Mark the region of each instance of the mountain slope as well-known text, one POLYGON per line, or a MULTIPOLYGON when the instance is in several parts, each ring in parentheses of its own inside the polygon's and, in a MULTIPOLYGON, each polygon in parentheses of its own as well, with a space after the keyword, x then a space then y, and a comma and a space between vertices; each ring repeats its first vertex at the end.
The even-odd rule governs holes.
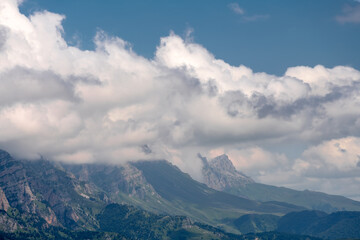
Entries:
POLYGON ((2 210, 7 212, 13 209, 19 210, 19 214, 26 215, 35 215, 45 220, 44 224, 56 226, 62 226, 74 229, 91 229, 96 228, 96 222, 93 216, 104 204, 94 189, 90 190, 90 187, 85 183, 79 181, 60 169, 56 168, 49 162, 44 160, 34 161, 21 161, 13 159, 8 153, 0 150, 0 184, 2 199, 2 210))
POLYGON ((260 215, 258 214, 247 214, 249 215, 244 215, 234 221, 233 222, 234 225, 240 232, 245 233, 253 233, 264 232, 275 231, 277 228, 277 224, 280 218, 281 217, 273 215, 267 214, 260 215))
MULTIPOLYGON (((165 161, 137 162, 121 166, 109 165, 63 165, 41 159, 37 161, 22 161, 14 159, 6 152, 0 150, 0 239, 122 239, 126 227, 130 240, 141 231, 160 238, 181 239, 188 237, 195 239, 235 238, 240 239, 308 239, 303 236, 272 232, 251 234, 241 236, 225 233, 223 229, 235 232, 264 231, 272 230, 278 216, 264 214, 275 214, 280 216, 291 211, 298 211, 304 209, 287 203, 271 202, 259 202, 214 190, 196 181, 173 165, 165 161), (140 207, 137 208, 118 203, 128 203, 140 207), (185 216, 179 218, 178 213, 185 216), (150 212, 143 209, 152 209, 150 212)), ((347 212, 345 217, 337 216, 320 220, 311 226, 317 229, 321 226, 330 226, 321 232, 322 236, 335 236, 345 224, 352 227, 358 220, 357 216, 352 217, 347 212)), ((354 227, 346 230, 357 235, 358 228, 354 227)), ((232 170, 231 165, 223 169, 232 170)), ((305 230, 312 234, 310 227, 305 230)))
MULTIPOLYGON (((153 239, 163 239, 178 238, 182 236, 215 239, 233 239, 226 236, 232 236, 220 230, 203 224, 196 225, 186 217, 176 217, 165 215, 158 215, 126 205, 108 204, 111 200, 111 195, 107 196, 106 192, 89 181, 85 181, 87 175, 83 172, 78 177, 64 169, 58 164, 51 163, 43 159, 36 161, 21 161, 14 159, 5 151, 0 151, 0 239, 132 239, 138 238, 141 231, 136 230, 147 227, 145 232, 154 233, 153 239), (118 230, 108 228, 113 226, 121 226, 118 230), (114 230, 117 234, 105 233, 114 230), (119 208, 123 215, 119 214, 119 208), (123 226, 127 226, 126 231, 123 226), (153 232, 154 228, 158 231, 153 232)), ((121 167, 113 166, 103 166, 103 170, 97 166, 92 166, 99 170, 92 177, 96 179, 98 184, 115 196, 117 191, 121 191, 120 197, 116 198, 118 202, 136 197, 141 198, 148 194, 156 194, 150 185, 146 183, 144 178, 139 170, 132 166, 121 167), (111 178, 113 183, 106 187, 106 181, 101 181, 105 175, 111 178), (106 170, 112 169, 121 170, 109 175, 106 170), (120 198, 125 195, 129 198, 120 198)), ((81 166, 78 170, 84 170, 81 166)))
POLYGON ((195 220, 222 227, 229 231, 235 230, 226 223, 226 218, 236 218, 242 215, 252 213, 268 213, 282 215, 287 212, 294 211, 298 211, 304 209, 293 205, 274 202, 262 203, 211 189, 204 184, 198 182, 192 179, 189 175, 182 172, 175 166, 165 161, 145 161, 132 164, 142 172, 147 181, 161 197, 174 206, 182 210, 183 214, 191 217, 195 220))
POLYGON ((97 216, 100 224, 100 228, 102 231, 119 233, 127 239, 191 239, 195 238, 210 239, 238 239, 239 236, 228 234, 218 229, 209 226, 193 223, 188 217, 178 216, 158 215, 126 205, 110 204, 97 216))
POLYGON ((305 209, 293 205, 275 202, 263 203, 239 197, 229 194, 213 190, 205 185, 194 180, 187 174, 183 173, 175 166, 164 160, 162 161, 142 161, 120 166, 91 164, 77 166, 69 165, 63 166, 76 177, 88 181, 103 191, 110 200, 114 202, 126 203, 140 207, 140 208, 162 214, 181 215, 189 216, 194 220, 215 226, 222 227, 228 231, 238 231, 232 227, 228 225, 224 219, 231 218, 237 218, 243 214, 256 213, 268 213, 282 215, 291 211, 299 211, 305 209))
POLYGON ((262 203, 228 194, 223 192, 213 190, 205 185, 194 180, 187 174, 180 171, 177 167, 166 161, 146 161, 140 162, 133 163, 144 175, 147 181, 152 185, 159 195, 169 201, 182 201, 194 204, 198 204, 204 207, 238 208, 247 211, 269 212, 276 213, 282 213, 295 210, 300 210, 301 208, 294 206, 285 206, 281 204, 277 204, 276 202, 268 203, 262 203))
POLYGON ((360 212, 337 212, 330 214, 326 214, 325 212, 313 211, 304 211, 302 212, 298 212, 290 213, 282 217, 278 222, 278 231, 296 234, 306 234, 323 238, 330 239, 360 239, 360 212))
POLYGON ((285 202, 310 209, 319 210, 327 212, 342 211, 360 211, 360 202, 349 199, 342 196, 330 195, 318 192, 304 190, 306 191, 298 191, 283 187, 277 187, 264 184, 256 183, 252 179, 237 171, 229 159, 225 154, 209 161, 205 158, 200 156, 203 162, 203 172, 205 184, 212 188, 242 197, 263 202, 272 201, 285 202))
MULTIPOLYGON (((35 216, 34 221, 45 226, 56 226, 74 230, 94 230, 99 228, 99 223, 95 217, 107 203, 127 203, 156 213, 187 216, 194 220, 215 226, 222 227, 228 231, 238 232, 223 220, 229 218, 237 218, 243 214, 256 213, 268 213, 282 215, 292 211, 304 209, 296 206, 274 202, 262 203, 214 190, 192 179, 189 175, 182 172, 175 166, 165 161, 138 162, 121 166, 109 165, 64 165, 47 161, 43 159, 36 161, 22 161, 14 159, 6 152, 0 151, 0 206, 6 213, 13 209, 20 211, 15 212, 18 220, 24 217, 31 218, 35 216)), ((6 220, 9 230, 11 223, 6 220)))
POLYGON ((137 162, 120 166, 92 164, 80 165, 65 165, 64 167, 76 177, 87 181, 103 191, 109 199, 114 202, 126 203, 140 207, 140 208, 162 214, 183 215, 191 217, 193 220, 221 227, 229 231, 238 231, 225 223, 223 219, 230 218, 237 218, 243 214, 256 213, 269 213, 283 215, 291 211, 305 210, 303 208, 287 204, 274 202, 262 203, 213 190, 205 185, 194 180, 187 174, 183 173, 175 166, 164 160, 162 161, 151 161, 137 162))

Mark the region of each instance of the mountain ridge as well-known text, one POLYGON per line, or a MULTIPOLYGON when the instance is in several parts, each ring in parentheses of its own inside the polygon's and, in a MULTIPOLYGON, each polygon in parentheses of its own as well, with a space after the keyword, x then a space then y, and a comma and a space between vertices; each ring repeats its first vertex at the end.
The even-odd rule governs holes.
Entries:
MULTIPOLYGON (((13 159, 7 152, 0 151, 0 236, 7 236, 11 239, 32 239, 31 236, 38 236, 38 239, 46 239, 46 236, 65 236, 69 239, 82 239, 87 236, 91 239, 117 239, 119 233, 108 233, 109 229, 101 225, 107 217, 111 218, 111 211, 101 217, 107 207, 112 204, 121 205, 113 209, 122 209, 136 215, 128 220, 134 223, 127 234, 138 229, 135 224, 151 224, 152 218, 159 230, 156 234, 160 236, 166 236, 171 233, 173 237, 178 236, 211 236, 215 232, 231 239, 254 239, 259 236, 264 239, 270 236, 280 236, 284 239, 305 239, 297 233, 258 233, 251 235, 248 231, 267 231, 274 230, 274 222, 282 216, 295 212, 300 212, 306 209, 286 202, 270 201, 256 201, 213 189, 191 178, 189 174, 181 172, 179 168, 165 160, 132 162, 122 165, 88 164, 74 165, 48 161, 42 158, 38 160, 30 161, 13 159), (178 228, 170 227, 179 220, 188 218, 197 233, 189 231, 185 226, 178 228), (142 221, 135 216, 151 216, 142 221), (236 234, 249 233, 241 238, 236 234), (173 216, 184 216, 179 218, 173 218, 173 216), (248 227, 254 224, 254 228, 248 227)), ((233 181, 238 175, 243 179, 248 180, 247 185, 254 183, 243 174, 226 174, 227 171, 234 171, 234 167, 230 165, 228 157, 220 156, 212 166, 222 167, 222 172, 226 173, 224 178, 231 176, 233 181)), ((120 225, 126 223, 126 219, 116 218, 120 225)))
POLYGON ((253 200, 265 202, 271 201, 284 202, 304 207, 310 209, 324 211, 330 213, 336 211, 360 211, 360 202, 341 196, 306 190, 302 191, 299 191, 283 187, 279 187, 258 183, 254 181, 250 178, 236 170, 228 156, 224 155, 219 156, 209 161, 206 158, 199 155, 203 163, 203 167, 202 172, 204 176, 204 183, 211 188, 226 192, 238 196, 247 198, 253 200), (227 164, 233 165, 225 168, 211 163, 214 161, 219 161, 219 159, 223 160, 225 159, 227 164))
POLYGON ((127 203, 158 214, 183 215, 188 216, 194 220, 222 228, 227 231, 239 233, 236 229, 224 222, 225 218, 235 218, 241 215, 251 213, 271 213, 283 215, 289 212, 304 210, 301 207, 274 202, 264 203, 213 190, 205 185, 194 180, 187 174, 181 172, 179 168, 164 160, 160 161, 150 161, 130 163, 121 166, 94 164, 70 165, 50 162, 44 159, 30 161, 13 159, 7 152, 1 152, 0 173, 0 186, 3 191, 2 196, 2 210, 17 209, 29 215, 35 215, 44 220, 43 226, 57 226, 77 230, 93 230, 98 228, 99 224, 95 217, 106 204, 113 203, 127 203))

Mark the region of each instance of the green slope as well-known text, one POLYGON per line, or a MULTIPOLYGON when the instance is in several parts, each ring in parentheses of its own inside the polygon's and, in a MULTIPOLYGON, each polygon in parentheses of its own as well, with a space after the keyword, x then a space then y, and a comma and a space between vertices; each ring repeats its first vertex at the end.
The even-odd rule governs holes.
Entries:
MULTIPOLYGON (((23 228, 14 232, 5 232, 0 230, 0 239, 13 240, 43 240, 47 239, 62 240, 110 240, 145 239, 175 239, 204 240, 209 239, 236 240, 271 240, 275 239, 284 240, 319 240, 317 238, 295 234, 272 232, 238 235, 227 233, 219 229, 205 224, 193 222, 188 217, 179 216, 159 215, 127 205, 121 204, 109 204, 96 216, 100 226, 96 231, 78 231, 70 230, 66 228, 50 226, 36 226, 36 221, 29 222, 30 227, 23 228)), ((8 214, 0 210, 0 220, 2 215, 8 214)), ((36 219, 35 215, 32 220, 36 219)))
POLYGON ((241 216, 241 217, 233 221, 234 226, 242 233, 244 234, 249 233, 266 232, 273 231, 277 229, 277 224, 280 217, 278 216, 267 214, 259 215, 261 214, 249 214, 247 215, 241 216))
POLYGON ((360 202, 349 199, 342 196, 330 195, 324 193, 305 190, 306 191, 299 191, 283 187, 278 187, 257 183, 250 183, 241 187, 224 189, 224 191, 228 192, 235 195, 240 196, 246 197, 250 199, 261 201, 276 201, 285 202, 296 205, 306 207, 306 208, 328 212, 328 213, 336 211, 360 211, 360 202))
POLYGON ((131 204, 146 210, 161 214, 184 215, 192 218, 193 220, 223 228, 228 231, 238 232, 233 226, 229 225, 226 219, 235 219, 244 214, 257 213, 268 213, 280 215, 293 211, 299 211, 305 209, 293 205, 274 201, 265 203, 255 201, 214 190, 192 179, 189 175, 182 172, 175 166, 164 160, 162 161, 144 161, 121 166, 105 165, 91 165, 65 166, 65 168, 73 173, 76 177, 90 182, 100 189, 114 202, 131 204))
POLYGON ((159 215, 151 213, 147 211, 141 210, 128 205, 110 204, 98 215, 101 231, 120 233, 119 234, 127 239, 237 239, 239 236, 228 234, 218 229, 205 225, 194 223, 187 217, 179 216, 159 215))
POLYGON ((360 212, 343 211, 330 214, 326 214, 325 212, 315 211, 305 211, 299 212, 290 213, 282 217, 278 222, 278 231, 296 234, 306 234, 310 235, 324 238, 329 239, 360 239, 360 212))
MULTIPOLYGON (((146 161, 142 162, 137 162, 133 164, 142 172, 148 182, 162 198, 176 206, 178 209, 182 209, 184 214, 191 217, 196 220, 219 226, 224 226, 225 218, 237 218, 242 215, 252 213, 269 213, 281 215, 288 212, 302 210, 304 209, 293 205, 274 202, 262 203, 211 189, 204 184, 198 182, 192 179, 189 175, 182 172, 175 166, 165 161, 146 161)), ((232 230, 228 228, 226 230, 232 230)))

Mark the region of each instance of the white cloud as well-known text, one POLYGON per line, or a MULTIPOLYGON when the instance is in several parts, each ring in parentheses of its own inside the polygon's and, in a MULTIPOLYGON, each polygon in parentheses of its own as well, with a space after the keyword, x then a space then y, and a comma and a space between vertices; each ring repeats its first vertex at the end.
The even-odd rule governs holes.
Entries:
POLYGON ((235 13, 241 15, 245 14, 245 11, 240 7, 238 3, 231 3, 228 5, 231 10, 235 13))
POLYGON ((296 160, 294 170, 310 177, 325 178, 345 178, 353 176, 360 176, 360 168, 357 166, 360 161, 360 138, 352 137, 345 137, 347 138, 335 139, 326 141, 319 145, 311 147, 304 152, 301 158, 296 160))
POLYGON ((240 170, 255 178, 261 178, 261 176, 267 176, 269 170, 272 174, 275 168, 278 172, 281 167, 283 171, 286 171, 289 165, 289 161, 285 155, 283 154, 272 153, 261 148, 257 146, 255 147, 247 148, 238 150, 234 149, 229 150, 227 153, 229 157, 233 162, 235 167, 240 170))
POLYGON ((235 167, 239 170, 246 173, 257 181, 268 184, 284 186, 301 190, 308 189, 341 195, 345 195, 356 199, 360 199, 360 138, 358 137, 345 137, 347 138, 334 139, 322 142, 321 144, 307 148, 298 159, 294 161, 289 159, 284 155, 267 151, 259 147, 255 147, 223 150, 223 149, 214 150, 208 156, 213 157, 212 153, 216 153, 215 155, 226 153, 233 162, 235 167))
MULTIPOLYGON (((341 15, 336 16, 336 20, 341 23, 343 24, 348 23, 360 23, 360 4, 356 4, 356 5, 353 6, 347 5, 343 8, 342 13, 341 15)), ((355 1, 358 2, 360 3, 359 1, 355 1)))
POLYGON ((265 20, 271 17, 269 16, 271 15, 263 15, 255 14, 257 15, 245 16, 243 18, 244 20, 250 22, 258 21, 261 20, 265 20))
POLYGON ((254 15, 248 15, 246 14, 244 9, 240 7, 238 3, 231 3, 227 5, 229 6, 228 7, 235 13, 242 16, 242 20, 243 20, 246 22, 251 22, 268 19, 271 16, 269 15, 256 14, 254 15))
MULTIPOLYGON (((360 136, 360 91, 360 72, 354 68, 340 66, 328 69, 322 66, 308 67, 301 66, 290 68, 282 77, 261 73, 255 73, 245 65, 233 66, 215 57, 204 47, 173 34, 162 38, 153 59, 147 59, 133 52, 130 44, 117 37, 111 37, 100 31, 95 38, 96 50, 84 51, 68 45, 62 37, 63 31, 61 23, 65 16, 47 12, 40 12, 28 17, 20 14, 16 0, 2 0, 0 6, 0 146, 19 157, 36 158, 40 154, 52 159, 75 162, 111 161, 118 162, 141 159, 167 158, 199 179, 201 162, 196 157, 197 152, 204 153, 217 148, 222 148, 236 156, 238 166, 263 179, 271 180, 269 171, 285 173, 283 166, 292 166, 291 161, 283 155, 264 151, 262 145, 280 145, 289 141, 300 143, 308 142, 317 144, 334 139, 360 136), (143 152, 145 144, 150 151, 143 152), (263 166, 267 166, 269 170, 263 170, 263 166), (245 160, 252 159, 250 163, 245 160)), ((305 168, 307 164, 320 164, 302 159, 297 162, 305 168)), ((288 175, 284 174, 277 182, 284 183, 288 175)), ((306 177, 305 171, 299 171, 299 178, 306 177)))
POLYGON ((317 146, 310 147, 306 150, 304 152, 300 158, 296 160, 293 166, 293 172, 302 182, 295 183, 292 186, 312 189, 325 192, 348 196, 360 200, 360 169, 359 165, 360 159, 360 137, 345 137, 347 138, 334 139, 329 141, 325 141, 317 146))

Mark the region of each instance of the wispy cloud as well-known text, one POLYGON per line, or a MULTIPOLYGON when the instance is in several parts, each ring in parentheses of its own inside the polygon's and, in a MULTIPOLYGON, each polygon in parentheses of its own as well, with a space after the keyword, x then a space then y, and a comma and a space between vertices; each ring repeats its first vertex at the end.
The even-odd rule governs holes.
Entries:
MULTIPOLYGON (((336 20, 341 23, 343 24, 348 23, 360 23, 360 4, 356 4, 355 6, 346 5, 343 9, 341 15, 336 16, 336 20)), ((359 3, 360 3, 360 1, 355 1, 359 3)))
POLYGON ((245 14, 244 8, 243 10, 241 7, 237 4, 239 3, 231 3, 228 5, 231 10, 235 13, 241 15, 245 14))
POLYGON ((243 18, 245 21, 249 21, 249 22, 253 21, 264 20, 269 18, 271 16, 269 15, 253 15, 251 16, 243 16, 243 18))
POLYGON ((247 15, 245 11, 242 7, 240 7, 238 3, 231 3, 227 5, 232 11, 238 15, 241 15, 242 19, 243 20, 247 22, 251 22, 260 20, 264 20, 270 17, 270 15, 254 14, 256 15, 247 15))

